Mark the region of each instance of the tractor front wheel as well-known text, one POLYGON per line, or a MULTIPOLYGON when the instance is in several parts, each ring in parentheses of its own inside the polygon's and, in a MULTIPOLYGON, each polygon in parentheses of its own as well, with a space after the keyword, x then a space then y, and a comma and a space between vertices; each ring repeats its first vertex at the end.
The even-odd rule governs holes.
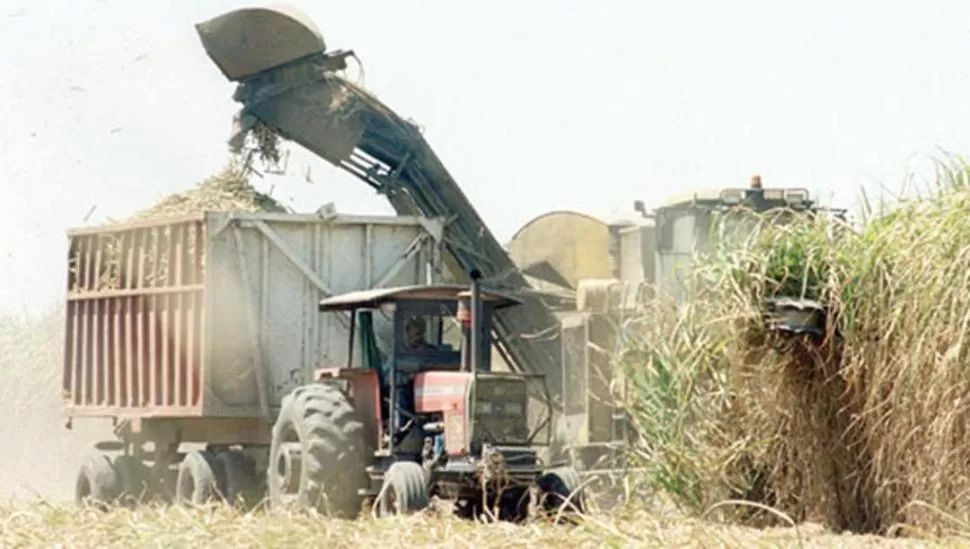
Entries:
POLYGON ((382 493, 378 503, 378 509, 380 516, 384 517, 394 515, 407 514, 423 510, 429 505, 429 497, 425 469, 416 463, 403 461, 393 463, 384 474, 382 493))
POLYGON ((531 499, 528 487, 520 486, 515 486, 507 489, 502 492, 499 499, 500 504, 499 509, 499 520, 517 523, 523 522, 528 518, 531 499))
POLYGON ((203 505, 218 500, 221 494, 221 488, 224 484, 221 480, 223 473, 214 455, 207 450, 189 452, 179 465, 175 491, 175 498, 177 503, 183 505, 203 505))
POLYGON ((372 456, 371 446, 367 442, 365 426, 360 419, 349 395, 336 386, 325 384, 313 384, 297 388, 283 399, 277 421, 273 428, 267 479, 270 502, 275 507, 313 508, 323 513, 352 518, 359 515, 362 499, 358 491, 370 485, 366 467, 372 456))
POLYGON ((541 507, 546 513, 556 514, 560 512, 564 515, 581 514, 585 512, 585 497, 580 476, 573 467, 562 467, 544 473, 538 480, 538 488, 541 507))

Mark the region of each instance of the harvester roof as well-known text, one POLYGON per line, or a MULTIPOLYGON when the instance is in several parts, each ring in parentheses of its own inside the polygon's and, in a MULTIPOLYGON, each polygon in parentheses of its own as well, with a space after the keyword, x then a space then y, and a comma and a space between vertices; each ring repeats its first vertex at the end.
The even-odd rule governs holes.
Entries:
MULTIPOLYGON (((457 299, 460 294, 468 291, 468 286, 455 284, 437 284, 435 285, 417 285, 387 288, 381 288, 348 292, 344 294, 332 296, 321 301, 319 309, 323 311, 331 311, 350 310, 362 308, 375 308, 387 303, 403 300, 419 300, 436 301, 457 299)), ((514 297, 483 289, 480 294, 483 301, 493 303, 495 308, 502 308, 523 303, 514 297)))
POLYGON ((717 202, 721 200, 722 188, 707 188, 686 193, 682 193, 668 198, 662 204, 662 208, 674 208, 688 206, 697 202, 703 203, 708 202, 717 202))
POLYGON ((813 202, 810 198, 808 190, 801 188, 764 188, 760 176, 754 175, 748 187, 705 188, 671 197, 664 202, 659 209, 664 209, 668 210, 690 208, 696 206, 705 206, 726 204, 735 205, 753 200, 755 204, 762 207, 787 204, 792 207, 799 208, 812 207, 813 202))

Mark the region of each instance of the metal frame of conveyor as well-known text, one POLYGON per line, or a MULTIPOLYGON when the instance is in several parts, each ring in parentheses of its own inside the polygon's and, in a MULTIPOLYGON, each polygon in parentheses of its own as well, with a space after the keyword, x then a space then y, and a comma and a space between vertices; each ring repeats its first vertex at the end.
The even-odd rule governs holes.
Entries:
POLYGON ((533 290, 428 144, 415 124, 403 119, 369 93, 334 73, 332 57, 346 52, 313 55, 242 79, 233 98, 244 106, 237 118, 237 133, 244 131, 258 119, 275 130, 283 138, 295 142, 360 179, 386 197, 398 214, 445 218, 447 222, 444 241, 445 253, 443 259, 460 282, 468 282, 468 272, 478 268, 489 286, 515 293, 524 305, 496 312, 495 333, 500 353, 514 371, 544 374, 555 411, 561 410, 562 373, 559 356, 558 320, 546 303, 541 293, 533 290))

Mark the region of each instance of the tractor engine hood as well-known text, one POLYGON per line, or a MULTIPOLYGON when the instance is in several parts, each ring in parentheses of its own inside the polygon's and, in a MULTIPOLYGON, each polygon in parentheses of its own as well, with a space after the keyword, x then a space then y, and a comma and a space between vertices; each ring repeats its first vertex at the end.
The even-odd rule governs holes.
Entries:
POLYGON ((326 51, 326 45, 322 34, 313 22, 302 12, 287 6, 271 6, 238 9, 199 23, 195 27, 207 54, 230 81, 239 81, 274 67, 326 51))

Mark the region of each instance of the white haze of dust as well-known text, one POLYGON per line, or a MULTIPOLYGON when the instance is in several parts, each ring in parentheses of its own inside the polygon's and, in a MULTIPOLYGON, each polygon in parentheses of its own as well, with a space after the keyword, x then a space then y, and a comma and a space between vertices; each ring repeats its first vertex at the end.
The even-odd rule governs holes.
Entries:
POLYGON ((63 308, 58 309, 30 318, 0 318, 0 446, 0 499, 30 500, 39 498, 59 502, 72 500, 75 475, 82 459, 96 441, 112 439, 110 419, 75 419, 72 431, 66 428, 66 417, 62 412, 60 396, 64 322, 63 308))

